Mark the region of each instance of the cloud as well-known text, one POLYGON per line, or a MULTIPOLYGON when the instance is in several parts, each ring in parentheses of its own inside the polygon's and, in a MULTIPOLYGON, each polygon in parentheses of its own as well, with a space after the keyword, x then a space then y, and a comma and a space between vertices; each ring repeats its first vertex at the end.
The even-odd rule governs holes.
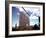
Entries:
POLYGON ((35 25, 34 22, 30 22, 30 26, 34 25, 33 26, 35 25))
POLYGON ((38 19, 38 17, 34 16, 30 16, 29 19, 38 19))
POLYGON ((32 9, 28 8, 24 8, 28 13, 28 11, 32 12, 32 9))
POLYGON ((33 9, 33 14, 31 15, 40 16, 40 12, 39 9, 33 9))
POLYGON ((28 8, 24 8, 27 12, 30 16, 33 12, 32 9, 28 8))
POLYGON ((33 24, 33 27, 36 23, 38 25, 39 24, 38 21, 36 22, 31 21, 30 24, 31 27, 33 24))
POLYGON ((15 23, 14 25, 11 26, 15 28, 15 23))
POLYGON ((24 8, 28 13, 29 15, 34 16, 40 16, 40 13, 39 8, 24 8))
POLYGON ((26 12, 24 10, 25 9, 30 16, 31 17, 32 15, 32 18, 37 19, 38 16, 40 16, 40 13, 39 8, 30 8, 26 7, 28 8, 24 7, 24 9, 22 7, 16 7, 18 8, 20 12, 26 12), (35 16, 36 16, 36 17, 35 18, 35 16))
POLYGON ((18 8, 20 12, 25 11, 21 8, 23 7, 18 7, 18 8))
POLYGON ((18 13, 17 11, 17 15, 20 15, 19 11, 18 13))

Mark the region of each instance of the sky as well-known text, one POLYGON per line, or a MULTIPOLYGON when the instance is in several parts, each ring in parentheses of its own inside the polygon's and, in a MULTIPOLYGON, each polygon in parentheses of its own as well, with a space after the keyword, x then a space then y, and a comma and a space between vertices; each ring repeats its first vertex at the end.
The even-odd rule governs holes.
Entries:
MULTIPOLYGON (((29 18, 30 22, 30 25, 34 25, 37 24, 38 26, 39 23, 38 16, 40 16, 40 11, 39 10, 41 9, 37 8, 33 8, 29 7, 31 8, 27 7, 24 7, 24 8, 28 13, 29 14, 30 14, 29 18)), ((19 25, 19 18, 20 12, 24 12, 25 11, 21 8, 23 7, 12 7, 12 25, 14 28, 16 23, 18 27, 19 25)))

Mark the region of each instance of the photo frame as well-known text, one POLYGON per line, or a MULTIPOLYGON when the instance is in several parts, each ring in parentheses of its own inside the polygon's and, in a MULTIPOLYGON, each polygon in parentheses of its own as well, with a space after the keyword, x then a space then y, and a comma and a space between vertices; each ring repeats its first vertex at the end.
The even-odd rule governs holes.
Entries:
POLYGON ((8 37, 15 37, 28 36, 32 36, 45 35, 45 3, 37 2, 32 2, 18 1, 6 1, 5 4, 5 33, 6 31, 5 36, 8 37))

